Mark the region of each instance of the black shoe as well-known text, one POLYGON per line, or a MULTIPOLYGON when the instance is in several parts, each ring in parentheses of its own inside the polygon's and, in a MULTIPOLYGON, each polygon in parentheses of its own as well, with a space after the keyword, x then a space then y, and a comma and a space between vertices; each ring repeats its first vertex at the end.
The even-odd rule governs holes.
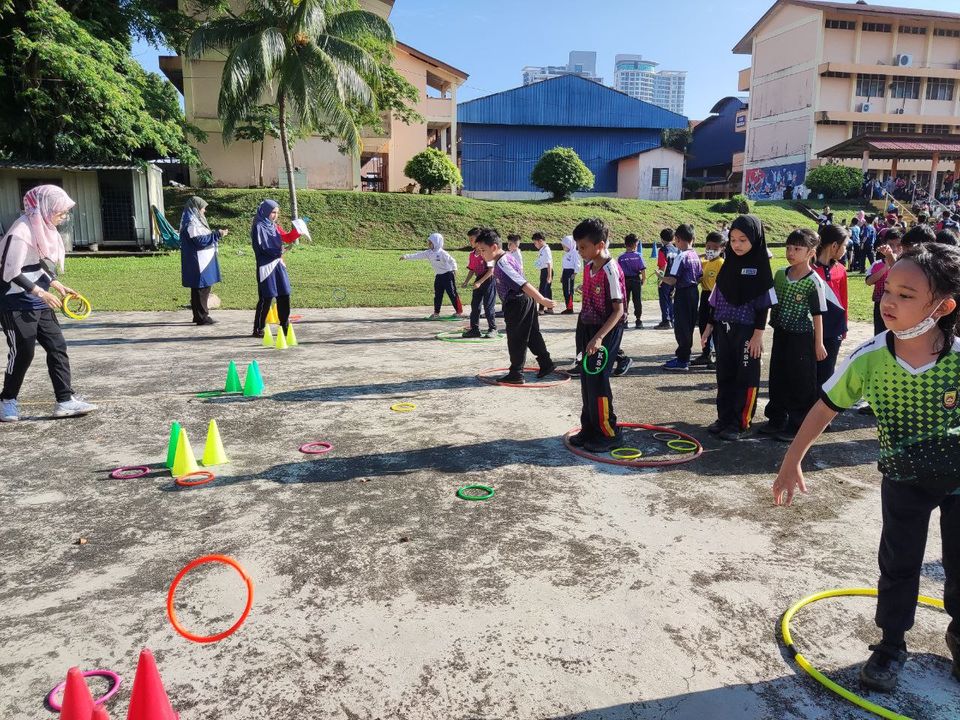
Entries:
POLYGON ((894 646, 879 644, 868 646, 873 653, 860 670, 860 684, 866 688, 880 692, 889 693, 896 688, 899 675, 908 657, 905 644, 894 646))
POLYGON ((863 405, 865 406, 859 408, 857 411, 858 414, 868 416, 874 416, 875 414, 872 408, 868 405, 863 405))
POLYGON ((654 329, 661 330, 668 329, 672 329, 672 323, 668 321, 661 321, 658 325, 654 326, 654 329))
POLYGON ((592 439, 589 435, 585 435, 583 431, 581 431, 569 437, 568 440, 571 445, 575 447, 581 448, 592 439))
POLYGON ((495 338, 499 336, 498 329, 495 327, 488 329, 484 336, 488 338, 495 338))
POLYGON ((497 383, 506 384, 520 385, 524 384, 524 378, 522 374, 518 373, 508 373, 508 374, 497 379, 497 383))
POLYGON ((264 330, 262 329, 256 330, 258 329, 254 329, 252 333, 251 337, 258 338, 263 338, 264 334, 264 330))
POLYGON ((707 371, 715 371, 716 369, 716 364, 713 360, 709 361, 705 367, 707 371))
POLYGON ((596 454, 608 453, 617 448, 623 446, 623 442, 622 437, 608 438, 602 438, 589 440, 583 445, 583 449, 589 452, 596 454))
POLYGON ((774 436, 778 436, 786 430, 786 422, 778 423, 771 420, 766 423, 766 424, 759 428, 759 433, 765 435, 774 436))
POLYGON ((540 367, 536 375, 537 379, 541 379, 554 372, 558 368, 554 362, 550 361, 548 365, 544 367, 540 367))
POLYGON ((210 325, 217 323, 212 317, 208 316, 201 320, 196 322, 197 326, 210 325))
POLYGON ((750 436, 750 430, 741 430, 737 428, 728 428, 717 434, 721 439, 730 442, 737 442, 750 436))
POLYGON ((951 654, 953 659, 952 674, 955 679, 960 681, 960 636, 952 632, 948 629, 945 638, 947 647, 951 654))
POLYGON ((576 362, 573 367, 564 371, 568 374, 572 376, 580 376, 582 373, 582 366, 580 362, 576 362))
POLYGON ((570 315, 574 314, 574 310, 572 309, 565 309, 559 314, 564 315, 570 315))
POLYGON ((788 443, 792 443, 796 437, 797 430, 788 428, 785 428, 782 432, 776 434, 775 438, 779 441, 788 443))
POLYGON ((612 372, 612 376, 619 377, 627 373, 632 364, 632 359, 629 357, 625 357, 622 361, 617 362, 612 372))
POLYGON ((705 353, 695 358, 691 359, 689 365, 692 367, 700 367, 705 366, 710 362, 709 354, 705 353))
POLYGON ((724 429, 724 426, 719 419, 712 423, 706 428, 708 432, 715 435, 719 435, 724 429))
POLYGON ((468 330, 463 332, 461 336, 463 338, 480 338, 481 336, 479 329, 475 328, 471 328, 468 330))
POLYGON ((634 325, 635 329, 644 329, 643 321, 637 320, 634 325))

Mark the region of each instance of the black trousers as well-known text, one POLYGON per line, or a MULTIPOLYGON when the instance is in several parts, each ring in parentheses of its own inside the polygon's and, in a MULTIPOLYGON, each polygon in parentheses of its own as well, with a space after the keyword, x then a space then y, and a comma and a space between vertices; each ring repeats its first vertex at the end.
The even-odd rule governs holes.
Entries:
POLYGON ((573 305, 575 286, 576 270, 572 268, 566 268, 562 270, 561 279, 561 283, 564 299, 565 309, 573 310, 573 305))
POLYGON ((714 326, 714 337, 716 341, 717 411, 719 420, 723 427, 744 430, 750 427, 756 408, 760 381, 761 365, 760 359, 752 358, 747 349, 755 328, 750 325, 716 322, 714 326))
POLYGON ((496 302, 496 286, 494 280, 491 278, 484 283, 479 289, 474 289, 471 300, 470 327, 473 329, 479 330, 480 311, 482 306, 484 314, 489 330, 496 330, 495 304, 496 302))
POLYGON ((765 416, 776 425, 785 425, 789 431, 796 431, 818 398, 817 363, 814 350, 814 333, 791 333, 775 327, 773 335, 773 345, 770 361, 769 386, 769 401, 765 409, 765 416))
MULTIPOLYGON (((612 391, 610 381, 611 372, 620 353, 620 345, 624 328, 621 323, 608 333, 602 344, 607 350, 609 360, 602 371, 594 375, 584 372, 580 372, 582 404, 580 423, 582 431, 587 438, 618 438, 623 435, 617 426, 617 420, 613 407, 612 391)), ((578 323, 576 330, 576 356, 582 358, 587 346, 601 326, 578 323)), ((587 366, 594 370, 602 364, 603 358, 601 352, 588 358, 587 366)))
POLYGON ((886 331, 886 327, 881 314, 879 302, 874 302, 873 316, 874 334, 878 335, 886 331))
POLYGON ((550 270, 550 268, 542 268, 540 271, 540 278, 538 290, 545 298, 552 299, 552 283, 548 281, 550 270))
POLYGON ((673 303, 673 319, 675 336, 678 345, 675 355, 682 363, 690 361, 694 330, 697 326, 698 315, 699 293, 697 285, 691 285, 683 288, 676 288, 673 303))
POLYGON ((634 314, 636 322, 641 322, 642 314, 642 282, 639 276, 625 277, 626 296, 624 300, 624 312, 625 316, 629 316, 629 312, 631 300, 634 302, 634 314))
POLYGON ((527 348, 534 354, 541 368, 549 366, 552 361, 540 331, 537 306, 533 299, 525 294, 505 302, 503 306, 511 373, 521 373, 526 361, 527 348))
POLYGON ((204 288, 191 288, 191 307, 193 315, 193 322, 198 324, 209 318, 208 302, 211 291, 209 286, 204 288))
POLYGON ((436 274, 434 284, 434 313, 439 314, 442 305, 442 301, 444 293, 448 295, 457 314, 463 313, 463 307, 456 287, 455 272, 451 271, 446 273, 436 274))
POLYGON ((71 373, 66 343, 55 313, 49 307, 42 310, 0 310, 0 322, 8 344, 8 360, 0 399, 10 400, 18 397, 26 373, 34 358, 36 343, 46 351, 48 371, 57 402, 69 401, 73 393, 71 385, 71 373))
MULTIPOLYGON (((266 318, 272 303, 273 298, 269 297, 261 296, 258 301, 255 313, 254 331, 260 333, 264 330, 266 323, 266 318)), ((290 312, 290 295, 278 295, 276 298, 278 318, 284 333, 286 333, 288 325, 290 312)))
POLYGON ((841 335, 834 338, 825 338, 824 345, 827 351, 827 357, 823 360, 817 362, 817 393, 819 398, 819 391, 826 382, 834 373, 840 350, 843 339, 841 335))
POLYGON ((883 523, 878 557, 880 572, 877 609, 875 618, 877 626, 891 632, 904 632, 912 627, 914 623, 920 579, 931 513, 937 507, 940 511, 940 525, 942 540, 942 562, 945 575, 944 602, 946 612, 952 619, 952 629, 960 633, 960 495, 934 493, 918 487, 894 481, 885 477, 882 482, 881 497, 883 523))

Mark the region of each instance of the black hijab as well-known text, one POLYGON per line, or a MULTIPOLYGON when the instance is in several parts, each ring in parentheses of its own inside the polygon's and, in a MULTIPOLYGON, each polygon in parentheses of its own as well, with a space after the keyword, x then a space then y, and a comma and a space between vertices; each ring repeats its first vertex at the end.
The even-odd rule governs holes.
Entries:
POLYGON ((728 248, 724 255, 724 262, 717 276, 716 286, 727 301, 733 305, 745 305, 761 295, 768 294, 773 287, 773 277, 762 222, 757 216, 750 214, 738 216, 731 224, 730 231, 739 230, 751 241, 751 250, 741 257, 728 248))

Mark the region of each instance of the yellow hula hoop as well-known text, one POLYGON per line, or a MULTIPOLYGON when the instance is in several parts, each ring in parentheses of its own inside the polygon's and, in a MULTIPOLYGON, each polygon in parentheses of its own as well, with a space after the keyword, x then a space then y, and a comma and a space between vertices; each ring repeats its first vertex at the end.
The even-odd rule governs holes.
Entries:
POLYGON ((395 412, 412 412, 416 409, 416 405, 412 403, 402 402, 404 403, 398 403, 391 406, 390 405, 390 409, 395 412))
MULTIPOLYGON (((787 610, 781 621, 781 634, 788 651, 802 669, 829 690, 863 709, 889 720, 912 720, 911 718, 871 702, 834 682, 819 671, 796 649, 790 630, 790 623, 794 615, 805 606, 817 601, 833 597, 854 596, 876 597, 878 593, 874 588, 846 588, 823 591, 804 598, 787 610)), ((944 610, 943 600, 920 595, 917 600, 918 604, 944 610)))
POLYGON ((61 306, 62 312, 69 318, 75 320, 85 320, 91 313, 92 308, 90 302, 83 296, 78 293, 73 293, 64 297, 61 306), (68 300, 73 298, 80 302, 82 309, 79 313, 73 312, 68 306, 68 300))

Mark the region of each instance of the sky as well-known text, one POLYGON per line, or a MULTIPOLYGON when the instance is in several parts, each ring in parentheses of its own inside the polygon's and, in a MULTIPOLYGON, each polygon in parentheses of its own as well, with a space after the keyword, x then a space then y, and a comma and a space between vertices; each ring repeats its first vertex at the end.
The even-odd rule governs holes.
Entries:
MULTIPOLYGON (((612 85, 614 56, 619 53, 640 54, 659 63, 659 70, 687 70, 685 113, 690 119, 702 120, 719 99, 737 93, 738 71, 750 65, 750 56, 732 54, 731 49, 772 4, 774 0, 738 0, 726 3, 705 0, 396 0, 391 19, 398 39, 471 75, 458 92, 460 102, 522 85, 521 69, 527 65, 565 65, 571 50, 597 51, 597 73, 612 85)), ((890 0, 880 4, 958 12, 958 0, 890 0)), ((134 56, 149 70, 158 72, 158 50, 139 42, 134 48, 134 56)))

